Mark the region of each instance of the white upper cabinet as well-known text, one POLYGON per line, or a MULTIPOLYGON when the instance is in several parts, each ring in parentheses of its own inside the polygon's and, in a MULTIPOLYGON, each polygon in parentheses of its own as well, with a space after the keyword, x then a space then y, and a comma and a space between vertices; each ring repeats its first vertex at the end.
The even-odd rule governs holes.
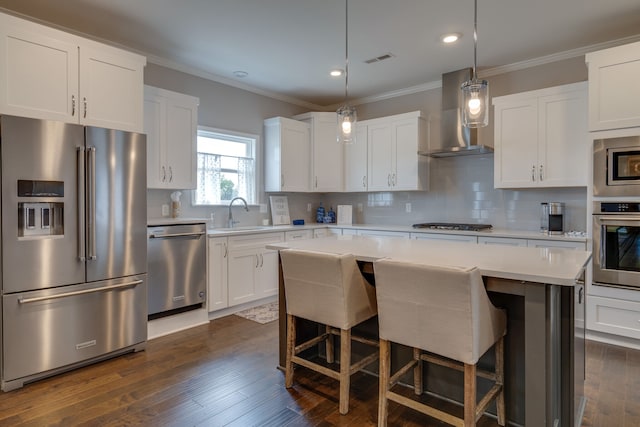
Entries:
POLYGON ((587 54, 586 59, 588 66, 589 92, 589 131, 596 131, 632 127, 640 127, 640 86, 637 81, 640 74, 640 41, 587 54))
POLYGON ((589 151, 587 133, 587 93, 585 81, 567 85, 493 98, 493 103, 495 108, 494 123, 495 152, 494 157, 494 184, 496 188, 566 187, 587 185, 587 170, 589 151))
POLYGON ((418 151, 426 151, 428 143, 426 136, 426 122, 419 112, 412 112, 368 121, 367 130, 367 150, 368 166, 367 171, 368 191, 393 191, 426 190, 428 186, 427 158, 417 155, 418 151))
POLYGON ((264 120, 265 132, 265 191, 270 192, 290 191, 295 192, 306 192, 311 191, 311 153, 310 124, 301 121, 280 117, 264 120))
POLYGON ((302 121, 309 124, 310 128, 311 158, 312 174, 311 191, 318 192, 339 192, 343 190, 343 183, 344 179, 343 172, 344 155, 342 145, 337 142, 337 114, 334 112, 312 112, 293 117, 294 119, 302 121))
POLYGON ((143 69, 147 60, 142 56, 101 44, 32 22, 0 13, 0 86, 0 113, 105 127, 130 131, 143 132, 143 69))
POLYGON ((147 136, 147 188, 178 189, 191 189, 196 188, 197 152, 197 131, 199 98, 150 86, 144 86, 144 129, 147 136))
POLYGON ((356 142, 349 144, 344 144, 344 175, 345 181, 344 190, 347 192, 366 192, 368 188, 367 180, 368 176, 367 172, 368 144, 368 121, 356 122, 356 142))

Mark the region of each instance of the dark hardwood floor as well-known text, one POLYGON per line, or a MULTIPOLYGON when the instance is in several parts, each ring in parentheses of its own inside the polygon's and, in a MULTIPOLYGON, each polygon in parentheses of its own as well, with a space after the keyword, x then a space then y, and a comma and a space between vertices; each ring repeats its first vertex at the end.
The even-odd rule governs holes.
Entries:
MULTIPOLYGON (((284 388, 284 374, 277 369, 278 333, 277 321, 263 325, 235 316, 229 316, 192 329, 149 341, 146 351, 123 356, 71 372, 30 384, 19 390, 0 394, 0 426, 82 425, 93 426, 127 426, 132 425, 179 426, 375 426, 377 417, 377 378, 366 374, 356 374, 352 380, 350 411, 345 417, 338 414, 338 383, 304 369, 297 371, 295 385, 290 391, 284 388)), ((589 342, 587 348, 587 375, 586 390, 588 401, 583 425, 589 427, 640 426, 640 352, 597 343, 589 342)), ((389 426, 445 426, 425 416, 390 402, 389 426)), ((498 426, 494 419, 483 417, 479 425, 483 427, 498 426)))

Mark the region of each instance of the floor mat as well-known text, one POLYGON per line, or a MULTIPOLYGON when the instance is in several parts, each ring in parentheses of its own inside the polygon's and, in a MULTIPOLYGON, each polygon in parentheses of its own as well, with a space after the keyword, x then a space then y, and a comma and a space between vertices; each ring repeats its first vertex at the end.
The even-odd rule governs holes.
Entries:
POLYGON ((235 313, 235 315, 257 322, 263 324, 268 323, 274 321, 278 319, 278 302, 276 301, 255 307, 235 313))

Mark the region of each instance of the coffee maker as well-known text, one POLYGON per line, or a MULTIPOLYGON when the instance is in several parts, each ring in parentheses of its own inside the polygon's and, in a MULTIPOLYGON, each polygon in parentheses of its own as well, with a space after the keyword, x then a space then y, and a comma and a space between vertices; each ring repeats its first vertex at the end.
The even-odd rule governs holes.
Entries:
POLYGON ((543 202, 541 205, 541 232, 543 233, 552 235, 563 234, 564 226, 564 203, 558 202, 543 202))

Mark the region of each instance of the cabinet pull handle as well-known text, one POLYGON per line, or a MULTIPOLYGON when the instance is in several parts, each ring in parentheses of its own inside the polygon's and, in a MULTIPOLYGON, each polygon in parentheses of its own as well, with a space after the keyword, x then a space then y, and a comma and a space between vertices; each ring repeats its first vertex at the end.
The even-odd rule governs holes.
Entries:
POLYGON ((166 170, 165 166, 162 166, 162 182, 165 182, 166 180, 166 170))
POLYGON ((540 165, 539 170, 539 180, 542 181, 543 181, 543 165, 540 165))
POLYGON ((281 174, 281 188, 284 188, 285 184, 284 174, 281 174))
POLYGON ((362 179, 362 184, 363 188, 366 188, 366 175, 364 175, 362 179))
POLYGON ((582 304, 583 300, 583 295, 584 289, 582 286, 579 290, 578 299, 578 303, 581 304, 582 304))
POLYGON ((260 267, 259 266, 259 256, 260 255, 256 254, 256 268, 260 267))
POLYGON ((76 104, 75 95, 72 95, 72 109, 71 116, 74 117, 75 115, 76 104))
POLYGON ((535 181, 535 171, 536 173, 535 168, 536 170, 535 165, 532 166, 531 177, 532 181, 536 182, 535 181))
POLYGON ((260 267, 262 268, 264 264, 263 254, 260 254, 260 267))
POLYGON ((318 186, 318 179, 316 175, 315 177, 315 188, 319 187, 318 186))
POLYGON ((87 116, 87 101, 86 97, 83 97, 83 107, 84 109, 83 118, 86 118, 87 116))
POLYGON ((391 178, 391 174, 388 174, 388 187, 392 186, 391 185, 390 182, 391 178))
POLYGON ((396 184, 396 175, 394 172, 392 175, 392 184, 395 188, 396 184))
POLYGON ((173 167, 169 166, 169 182, 172 182, 172 168, 173 167))
POLYGON ((226 243, 223 243, 224 251, 224 253, 223 258, 227 258, 228 252, 228 248, 226 243))

